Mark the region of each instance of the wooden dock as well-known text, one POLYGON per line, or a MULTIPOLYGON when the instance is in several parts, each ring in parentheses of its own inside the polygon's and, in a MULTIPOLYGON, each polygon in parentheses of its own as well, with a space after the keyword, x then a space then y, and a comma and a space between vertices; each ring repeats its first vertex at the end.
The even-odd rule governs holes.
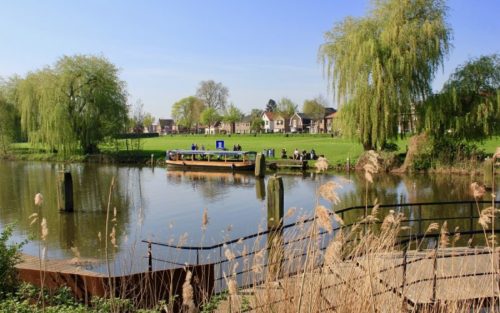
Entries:
POLYGON ((76 274, 92 276, 97 277, 106 277, 107 275, 97 272, 91 270, 94 264, 97 264, 103 261, 92 259, 68 259, 46 260, 41 264, 39 257, 23 254, 21 261, 16 267, 19 270, 29 270, 38 271, 41 269, 48 272, 58 272, 66 274, 76 274))
MULTIPOLYGON (((243 305, 248 309, 244 312, 260 312, 270 308, 277 312, 295 312, 300 289, 302 292, 302 308, 315 308, 311 311, 339 311, 334 309, 349 306, 339 294, 347 293, 358 293, 359 300, 373 297, 376 312, 391 312, 412 311, 424 307, 455 302, 472 301, 487 301, 493 298, 497 301, 500 294, 499 283, 500 274, 499 267, 499 250, 494 254, 479 254, 486 250, 454 248, 439 250, 441 258, 436 260, 433 256, 434 250, 408 252, 404 270, 402 253, 391 253, 375 255, 341 263, 332 268, 315 271, 304 276, 300 274, 252 288, 241 290, 238 295, 221 303, 216 312, 228 312, 230 308, 234 312, 238 312, 243 305), (468 254, 463 256, 452 256, 459 252, 468 254), (372 270, 367 267, 370 262, 372 270), (372 272, 375 267, 377 272, 372 272)), ((353 307, 353 312, 358 310, 353 307)))

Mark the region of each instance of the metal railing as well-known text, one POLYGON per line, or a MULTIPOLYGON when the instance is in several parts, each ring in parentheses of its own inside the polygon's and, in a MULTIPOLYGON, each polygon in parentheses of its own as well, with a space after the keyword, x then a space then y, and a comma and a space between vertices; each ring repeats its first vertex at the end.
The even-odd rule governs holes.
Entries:
MULTIPOLYGON (((249 235, 207 246, 189 245, 177 245, 163 242, 143 240, 148 246, 148 268, 151 272, 156 267, 166 266, 175 267, 190 265, 211 264, 215 265, 214 275, 216 293, 226 289, 224 274, 231 272, 230 265, 241 260, 248 263, 258 256, 264 261, 262 266, 267 269, 275 264, 269 262, 268 258, 270 249, 269 239, 276 235, 277 230, 266 230, 249 235), (244 251, 243 247, 257 247, 249 251, 244 251), (262 240, 266 240, 266 244, 261 244, 262 240), (226 255, 226 250, 232 251, 226 255), (165 252, 163 258, 161 251, 165 252)), ((482 228, 476 224, 480 209, 491 205, 492 201, 448 201, 442 202, 404 203, 379 205, 380 215, 389 210, 405 213, 407 217, 403 223, 410 226, 410 230, 402 233, 398 238, 398 244, 404 251, 403 262, 400 266, 406 266, 406 251, 411 247, 411 243, 425 238, 429 240, 437 238, 439 234, 426 234, 425 231, 429 223, 448 221, 449 226, 460 225, 462 230, 457 232, 464 236, 468 236, 472 239, 474 235, 483 233, 482 228), (456 214, 452 216, 442 216, 443 211, 449 211, 451 206, 456 214), (413 227, 417 228, 416 232, 412 233, 413 227)), ((283 239, 278 245, 283 249, 289 247, 300 250, 300 245, 312 239, 320 241, 320 250, 325 250, 329 241, 341 227, 334 221, 333 232, 319 230, 297 238, 292 234, 296 229, 312 223, 316 218, 313 217, 284 225, 278 231, 283 239)), ((371 208, 363 206, 355 206, 342 209, 335 212, 344 221, 349 220, 342 227, 350 227, 369 215, 371 208)), ((243 275, 250 275, 254 269, 248 267, 235 272, 240 289, 262 283, 264 278, 254 274, 251 283, 245 283, 243 275)), ((295 258, 301 259, 307 255, 307 250, 279 261, 282 263, 295 258)), ((500 201, 495 201, 495 205, 499 205, 500 201)), ((383 222, 376 222, 373 224, 380 224, 383 222)), ((456 234, 453 230, 450 235, 456 234)), ((499 228, 494 232, 500 232, 499 228)), ((435 281, 441 279, 436 277, 435 281)))

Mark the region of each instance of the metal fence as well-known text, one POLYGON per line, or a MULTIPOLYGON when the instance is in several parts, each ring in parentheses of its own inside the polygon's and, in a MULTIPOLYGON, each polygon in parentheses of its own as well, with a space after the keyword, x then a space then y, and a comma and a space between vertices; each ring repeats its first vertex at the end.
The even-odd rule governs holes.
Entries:
MULTIPOLYGON (((148 270, 180 267, 188 265, 211 264, 215 266, 214 274, 215 286, 215 292, 221 292, 227 288, 223 274, 232 272, 231 267, 236 262, 251 263, 258 257, 262 259, 263 272, 271 266, 276 265, 269 261, 269 256, 272 246, 271 241, 279 235, 278 245, 283 249, 298 249, 299 252, 280 260, 280 262, 292 262, 291 258, 296 258, 299 263, 307 254, 305 247, 311 239, 317 240, 320 250, 324 250, 337 231, 341 228, 339 224, 334 221, 332 226, 333 232, 317 229, 302 236, 297 236, 298 230, 307 227, 312 227, 313 217, 282 226, 279 230, 267 230, 208 246, 194 246, 178 245, 170 243, 144 240, 142 242, 148 245, 148 270), (245 251, 248 247, 252 248, 245 251)), ((406 217, 403 224, 411 227, 399 235, 398 244, 403 252, 403 262, 397 267, 405 267, 411 262, 419 262, 419 260, 406 261, 407 252, 413 243, 419 240, 426 240, 424 248, 438 248, 436 241, 440 234, 424 234, 430 223, 447 221, 449 229, 460 227, 458 231, 452 230, 449 234, 461 233, 462 238, 466 237, 470 238, 466 243, 464 238, 460 244, 481 244, 480 239, 473 236, 484 232, 477 222, 480 210, 491 205, 492 201, 450 201, 448 202, 407 203, 380 205, 379 209, 381 217, 391 211, 404 213, 406 217), (454 215, 448 215, 444 213, 450 212, 450 208, 453 208, 454 215)), ((343 227, 350 227, 370 214, 371 207, 359 206, 354 206, 334 212, 346 222, 343 227)), ((247 267, 235 272, 240 289, 264 282, 264 277, 252 273, 255 269, 247 267)), ((402 286, 388 288, 392 290, 405 287, 405 281, 402 286)), ((434 287, 437 280, 442 279, 434 276, 434 287)), ((500 201, 494 201, 497 206, 500 201)), ((379 225, 383 222, 375 222, 379 225)), ((293 274, 288 271, 287 275, 293 274)))

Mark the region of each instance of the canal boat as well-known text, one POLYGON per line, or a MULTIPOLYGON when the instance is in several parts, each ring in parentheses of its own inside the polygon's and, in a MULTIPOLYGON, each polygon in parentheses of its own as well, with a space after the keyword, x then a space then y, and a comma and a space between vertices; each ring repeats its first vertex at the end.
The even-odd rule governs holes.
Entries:
POLYGON ((169 150, 166 154, 166 164, 170 167, 180 168, 184 170, 216 170, 239 171, 249 171, 254 170, 255 166, 256 152, 252 151, 237 151, 215 150, 169 150))

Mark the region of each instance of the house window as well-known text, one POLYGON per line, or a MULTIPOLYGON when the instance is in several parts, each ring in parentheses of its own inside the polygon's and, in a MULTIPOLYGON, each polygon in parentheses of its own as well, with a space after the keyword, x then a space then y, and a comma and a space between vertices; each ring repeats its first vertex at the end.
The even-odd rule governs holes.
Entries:
POLYGON ((269 125, 269 121, 266 120, 265 123, 265 125, 269 125))

